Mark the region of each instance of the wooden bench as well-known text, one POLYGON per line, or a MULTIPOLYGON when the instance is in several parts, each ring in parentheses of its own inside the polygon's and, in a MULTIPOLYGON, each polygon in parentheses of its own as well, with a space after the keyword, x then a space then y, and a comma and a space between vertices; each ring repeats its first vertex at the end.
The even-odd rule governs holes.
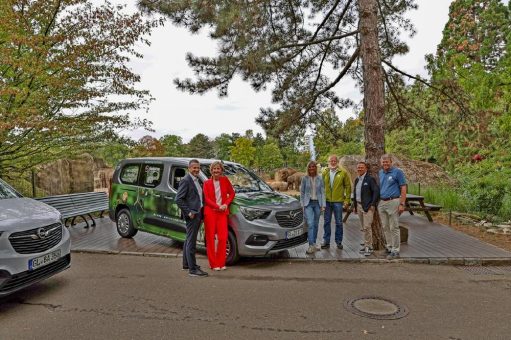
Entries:
POLYGON ((66 226, 68 221, 71 220, 71 225, 75 225, 76 218, 81 217, 86 224, 86 229, 90 226, 96 227, 95 221, 91 214, 96 212, 100 212, 100 217, 102 217, 103 213, 109 209, 108 195, 104 192, 87 192, 83 193, 79 193, 63 195, 51 196, 36 199, 51 206, 60 212, 66 226), (92 222, 91 226, 85 216, 88 216, 92 222))

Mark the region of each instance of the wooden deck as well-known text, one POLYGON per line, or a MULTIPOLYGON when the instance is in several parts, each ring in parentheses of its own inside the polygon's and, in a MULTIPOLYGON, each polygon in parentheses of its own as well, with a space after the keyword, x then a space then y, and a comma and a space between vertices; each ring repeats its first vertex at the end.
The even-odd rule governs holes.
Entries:
MULTIPOLYGON (((400 217, 400 224, 407 227, 409 231, 408 242, 401 245, 401 261, 408 262, 463 265, 472 264, 511 264, 511 253, 445 226, 430 222, 424 217, 405 214, 400 217)), ((114 224, 107 218, 97 219, 97 227, 83 228, 83 223, 69 228, 72 240, 72 250, 80 252, 101 252, 117 254, 128 254, 150 256, 164 256, 175 257, 183 255, 181 244, 170 239, 140 232, 132 239, 123 239, 118 235, 114 224)), ((367 258, 359 254, 360 244, 363 238, 359 225, 357 216, 351 215, 344 225, 344 250, 338 250, 332 238, 330 249, 321 250, 312 255, 306 255, 307 244, 280 253, 272 258, 312 260, 379 262, 386 258, 381 254, 375 254, 367 258)), ((318 235, 318 244, 322 239, 322 221, 320 221, 320 229, 318 235)), ((204 257, 204 253, 199 252, 198 257, 204 257)))

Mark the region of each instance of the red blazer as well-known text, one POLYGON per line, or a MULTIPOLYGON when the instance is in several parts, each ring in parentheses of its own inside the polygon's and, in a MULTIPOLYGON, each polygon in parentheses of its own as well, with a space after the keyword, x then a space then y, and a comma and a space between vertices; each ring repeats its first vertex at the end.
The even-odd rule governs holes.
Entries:
MULTIPOLYGON (((219 213, 219 206, 216 202, 215 190, 214 185, 213 179, 209 179, 204 182, 203 188, 205 207, 205 214, 208 210, 212 210, 219 213)), ((222 203, 228 206, 228 208, 222 213, 229 214, 229 207, 235 196, 234 190, 229 180, 226 176, 222 176, 219 178, 222 203)))

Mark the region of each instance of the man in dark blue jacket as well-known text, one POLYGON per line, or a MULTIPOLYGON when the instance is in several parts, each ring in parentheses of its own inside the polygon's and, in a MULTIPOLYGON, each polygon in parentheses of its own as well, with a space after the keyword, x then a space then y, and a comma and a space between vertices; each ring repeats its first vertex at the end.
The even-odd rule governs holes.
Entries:
POLYGON ((371 255, 373 253, 372 244, 372 233, 371 226, 373 219, 374 212, 377 206, 379 198, 379 188, 376 181, 372 176, 368 174, 368 165, 364 162, 359 162, 357 165, 357 172, 358 176, 355 180, 354 185, 353 197, 354 211, 358 214, 362 228, 364 232, 364 246, 360 252, 367 256, 371 255))
POLYGON ((186 239, 183 247, 184 251, 183 256, 183 269, 189 269, 189 276, 208 276, 208 274, 200 269, 196 262, 196 243, 198 233, 202 219, 202 206, 203 208, 202 188, 198 178, 200 171, 200 164, 198 160, 193 159, 189 161, 188 168, 189 172, 179 183, 179 185, 175 200, 184 215, 186 223, 186 239))

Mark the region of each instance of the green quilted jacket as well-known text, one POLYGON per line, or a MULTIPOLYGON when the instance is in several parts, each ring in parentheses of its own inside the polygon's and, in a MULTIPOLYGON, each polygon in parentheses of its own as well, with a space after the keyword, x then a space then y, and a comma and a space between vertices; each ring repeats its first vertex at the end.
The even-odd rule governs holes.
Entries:
POLYGON ((351 180, 349 175, 346 170, 339 166, 334 176, 333 189, 330 185, 330 168, 325 168, 322 172, 322 176, 324 181, 325 187, 325 194, 327 202, 342 202, 349 205, 351 193, 351 180))

